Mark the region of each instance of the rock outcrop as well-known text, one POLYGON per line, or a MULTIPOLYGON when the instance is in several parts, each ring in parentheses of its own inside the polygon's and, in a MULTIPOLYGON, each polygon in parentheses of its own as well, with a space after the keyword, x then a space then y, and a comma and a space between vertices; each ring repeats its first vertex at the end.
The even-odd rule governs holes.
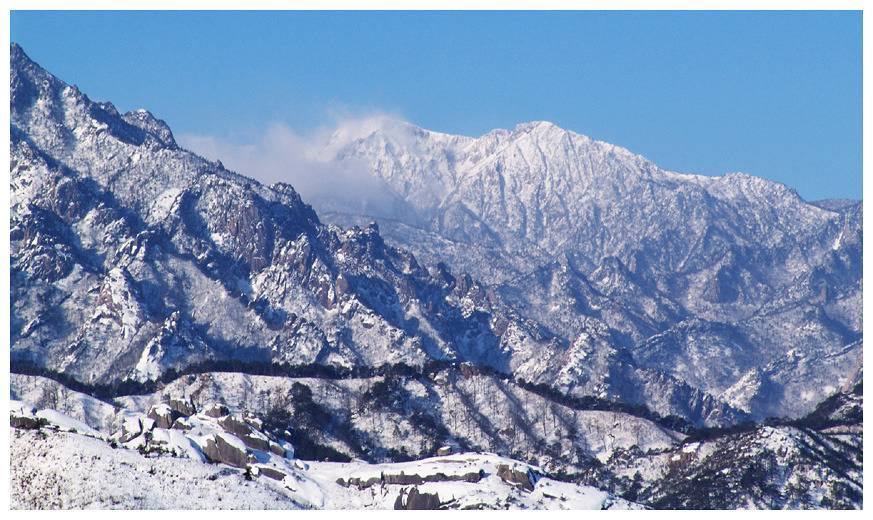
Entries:
POLYGON ((432 510, 439 509, 441 502, 437 493, 432 494, 420 492, 417 487, 412 487, 407 492, 406 488, 402 488, 395 501, 394 506, 394 510, 432 510))

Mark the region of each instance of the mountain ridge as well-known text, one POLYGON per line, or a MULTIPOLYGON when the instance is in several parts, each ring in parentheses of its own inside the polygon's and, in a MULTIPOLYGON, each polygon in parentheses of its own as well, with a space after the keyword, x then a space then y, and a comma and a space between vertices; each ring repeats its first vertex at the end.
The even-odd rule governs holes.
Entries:
MULTIPOLYGON (((534 357, 533 343, 552 351, 553 364, 566 363, 574 354, 542 346, 545 339, 536 328, 544 324, 557 345, 572 345, 581 336, 626 350, 688 318, 735 324, 760 321, 759 311, 766 307, 775 321, 779 312, 794 312, 799 302, 809 307, 822 293, 830 310, 815 310, 821 333, 810 341, 826 342, 829 351, 837 352, 860 337, 859 322, 848 303, 860 295, 860 242, 860 205, 848 206, 836 211, 806 205, 791 189, 739 173, 714 180, 662 171, 647 160, 618 147, 563 130, 548 122, 520 124, 515 131, 493 131, 478 139, 430 133, 407 124, 393 122, 414 138, 427 140, 436 134, 437 150, 460 143, 468 148, 464 160, 473 165, 464 174, 442 176, 436 189, 418 169, 388 171, 417 179, 402 196, 413 206, 428 204, 428 197, 444 188, 447 198, 427 207, 440 211, 430 228, 409 227, 405 236, 394 233, 398 225, 382 219, 381 233, 392 243, 410 251, 430 266, 440 262, 488 283, 486 307, 498 306, 517 324, 538 320, 522 326, 528 345, 521 348, 523 356, 512 362, 515 370, 523 367, 547 378, 558 371, 534 357), (536 214, 514 195, 499 211, 479 211, 495 206, 484 203, 495 195, 489 192, 476 209, 463 199, 464 194, 481 193, 484 181, 473 177, 484 170, 494 186, 501 186, 500 198, 508 194, 502 168, 516 171, 516 189, 526 174, 539 175, 543 182, 535 191, 526 188, 529 197, 566 200, 559 190, 576 189, 561 180, 563 172, 550 166, 576 164, 580 155, 550 160, 534 137, 546 135, 553 150, 568 152, 562 142, 575 140, 598 151, 587 163, 570 167, 578 178, 618 180, 609 204, 624 206, 612 217, 616 230, 604 218, 609 211, 596 205, 602 185, 590 184, 572 209, 594 219, 580 228, 572 211, 544 218, 531 229, 547 230, 554 236, 545 242, 529 242, 530 231, 505 239, 512 228, 500 219, 536 214), (826 237, 806 246, 802 242, 809 217, 826 237), (775 203, 765 212, 735 209, 751 199, 775 203), (520 168, 508 160, 536 156, 545 168, 520 168), (558 277, 551 262, 555 251, 572 269, 558 277), (673 230, 647 237, 653 223, 667 218, 673 230), (807 257, 832 253, 825 266, 809 269, 807 257), (763 250, 754 246, 763 230, 775 237, 763 250), (552 278, 550 287, 525 286, 519 281, 552 278), (786 218, 779 214, 801 207, 808 219, 786 218), (628 248, 634 234, 642 236, 643 250, 628 248), (711 222, 698 230, 685 214, 711 222), (783 303, 786 283, 799 293, 783 303), (445 240, 456 244, 448 255, 443 247, 445 240), (678 214, 664 208, 673 206, 687 208, 678 214), (719 188, 712 193, 700 187, 700 183, 719 188), (812 272, 821 281, 804 281, 812 272), (776 217, 763 221, 759 216, 770 213, 776 217), (823 293, 821 283, 834 286, 823 293), (576 229, 563 237, 561 229, 576 229), (484 153, 496 149, 498 158, 484 153), (421 240, 423 233, 431 233, 431 239, 421 240), (457 183, 449 191, 448 180, 457 183), (605 256, 591 256, 601 250, 605 256), (654 204, 663 195, 668 199, 654 204), (625 187, 637 195, 627 195, 625 187)), ((157 240, 179 249, 209 277, 226 277, 226 288, 257 314, 268 330, 300 315, 262 299, 255 306, 248 292, 278 291, 287 295, 288 287, 275 285, 276 270, 268 270, 255 279, 251 275, 273 263, 277 237, 308 228, 306 240, 339 244, 331 233, 353 239, 360 231, 345 234, 320 227, 321 220, 290 186, 279 184, 269 187, 224 169, 220 163, 205 160, 178 148, 167 125, 141 109, 120 115, 110 103, 93 103, 83 94, 50 75, 13 48, 13 134, 52 152, 45 157, 96 180, 99 186, 83 190, 119 201, 118 212, 129 205, 132 218, 126 225, 140 231, 155 228, 138 239, 145 240, 146 251, 157 240), (281 210, 290 227, 276 235, 259 227, 276 202, 298 208, 289 214, 281 210), (224 191, 231 190, 245 205, 234 215, 220 207, 228 202, 224 191), (180 170, 193 172, 190 178, 179 177, 180 170), (186 237, 175 242, 158 237, 186 237), (43 100, 31 107, 26 101, 43 100)), ((436 169, 454 167, 460 157, 444 151, 440 162, 404 152, 404 148, 374 130, 341 150, 346 154, 374 140, 413 165, 436 165, 436 169)), ((778 360, 780 349, 774 342, 762 349, 755 337, 766 324, 731 332, 716 341, 751 345, 756 349, 773 351, 731 382, 737 383, 778 360)), ((348 285, 333 269, 334 259, 322 256, 316 264, 319 275, 317 298, 329 306, 337 285, 348 285)), ((211 351, 187 321, 169 320, 167 338, 185 338, 196 360, 211 351)), ((79 205, 79 181, 51 188, 55 199, 50 203, 53 209, 66 205, 60 215, 68 219, 82 215, 64 213, 79 205)), ((299 324, 317 336, 307 340, 313 350, 321 341, 336 342, 334 336, 304 320, 299 324)), ((636 368, 674 371, 671 362, 647 366, 653 356, 636 354, 629 359, 636 368)), ((591 384, 613 370, 603 366, 586 368, 591 371, 585 392, 592 391, 591 384)), ((688 357, 689 338, 681 338, 668 356, 688 357)), ((800 414, 826 395, 817 395, 795 411, 776 408, 768 412, 800 414)), ((20 195, 25 202, 36 195, 23 187, 13 190, 13 201, 20 195)), ((622 363, 623 355, 601 357, 602 363, 622 363)), ((425 356, 442 356, 441 347, 430 345, 425 356)), ((610 396, 619 400, 635 393, 625 388, 610 396)), ((851 352, 837 370, 852 370, 851 352)), ((296 252, 312 251, 312 245, 293 245, 296 252)), ((140 367, 153 375, 158 375, 145 360, 140 367)), ((34 331, 38 322, 31 320, 22 330, 34 331)), ((315 359, 327 359, 328 350, 321 348, 315 359)), ((154 352, 174 357, 156 343, 154 352)), ((220 335, 237 336, 235 332, 219 327, 220 335)), ((577 383, 562 376, 568 391, 577 383)), ((403 330, 406 317, 390 326, 403 330)), ((133 310, 131 316, 147 317, 142 310, 133 310)), ((491 352, 491 362, 506 355, 491 352)), ((806 317, 791 318, 795 324, 802 324, 806 317)), ((619 389, 626 384, 616 381, 609 385, 619 389)), ((322 216, 334 217, 316 204, 322 216)), ((125 300, 137 308, 136 298, 125 300)), ((676 379, 682 381, 682 372, 675 372, 676 379)), ((219 350, 233 352, 227 344, 219 350)), ((169 308, 162 313, 170 320, 169 308)))
MULTIPOLYGON (((736 329, 717 341, 729 348, 732 342, 765 353, 761 361, 775 362, 780 341, 791 342, 787 335, 770 342, 763 331, 783 328, 785 321, 821 329, 819 337, 803 347, 811 357, 840 350, 860 338, 859 320, 845 306, 860 297, 861 201, 809 203, 788 186, 740 172, 714 177, 666 171, 628 150, 556 127, 553 123, 533 121, 508 130, 497 129, 476 137, 449 136, 405 124, 381 131, 377 128, 340 148, 336 160, 364 162, 372 174, 418 212, 411 216, 370 213, 368 217, 380 219, 386 239, 431 262, 444 262, 493 286, 498 295, 547 326, 552 333, 571 341, 592 317, 606 322, 624 348, 639 348, 647 335, 663 332, 687 318, 729 324, 736 329), (604 298, 600 291, 627 295, 608 305, 638 310, 640 298, 668 302, 673 318, 652 328, 657 319, 619 311, 604 316, 604 309, 584 303, 604 298), (622 289, 591 286, 588 278, 616 260, 626 268, 622 289), (574 270, 559 283, 552 272, 556 258, 565 259, 574 270), (787 317, 781 324, 776 316, 806 305, 810 318, 787 317)), ((363 217, 322 197, 312 202, 326 221, 349 226, 363 217)), ((674 348, 693 349, 684 338, 674 348)), ((781 413, 803 413, 804 408, 781 413)))
MULTIPOLYGON (((87 440, 89 453, 106 455, 98 470, 131 476, 141 470, 134 446, 155 452, 162 470, 176 468, 166 453, 190 457, 183 464, 205 479, 212 463, 225 463, 223 483, 246 486, 255 471, 309 477, 341 504, 385 506, 337 481, 328 462, 311 471, 298 460, 279 459, 238 442, 287 438, 306 456, 353 462, 365 474, 379 462, 421 468, 442 451, 498 452, 508 463, 543 467, 601 496, 659 507, 861 507, 862 204, 804 201, 791 189, 739 173, 712 180, 664 172, 646 160, 540 122, 475 138, 431 134, 401 125, 409 141, 374 132, 336 147, 337 161, 364 161, 409 213, 373 220, 342 201, 320 198, 308 204, 289 183, 263 184, 178 146, 168 125, 144 109, 121 114, 110 102, 98 102, 44 70, 13 44, 11 77, 10 274, 12 395, 35 405, 17 403, 12 415, 18 481, 61 476, 80 455, 70 447, 87 440), (236 442, 228 404, 258 427, 236 442), (188 435, 176 430, 167 400, 192 422, 201 429, 188 435), (50 467, 37 464, 31 441, 61 457, 50 467), (136 443, 122 446, 92 440, 118 431, 127 443, 138 432, 136 443)), ((485 464, 499 495, 471 503, 486 508, 542 492, 533 478, 485 464)), ((47 504, 41 487, 18 486, 21 504, 47 504)), ((177 496, 155 487, 149 504, 182 504, 177 496)))

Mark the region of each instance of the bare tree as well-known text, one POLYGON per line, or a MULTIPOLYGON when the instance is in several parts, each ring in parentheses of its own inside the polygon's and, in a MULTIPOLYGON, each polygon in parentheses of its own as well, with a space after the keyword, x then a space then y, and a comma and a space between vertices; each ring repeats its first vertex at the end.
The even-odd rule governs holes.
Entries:
POLYGON ((45 408, 57 410, 60 403, 59 387, 53 384, 44 385, 40 396, 35 404, 37 408, 45 408))

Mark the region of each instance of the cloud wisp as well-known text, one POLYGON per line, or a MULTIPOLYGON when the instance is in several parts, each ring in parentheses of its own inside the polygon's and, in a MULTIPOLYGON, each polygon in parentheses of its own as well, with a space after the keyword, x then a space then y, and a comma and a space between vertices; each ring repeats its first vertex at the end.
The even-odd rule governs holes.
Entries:
POLYGON ((269 185, 278 182, 290 183, 305 200, 321 210, 368 214, 385 217, 397 217, 403 205, 382 180, 372 173, 367 165, 360 161, 346 159, 341 161, 336 160, 336 153, 354 140, 368 136, 396 118, 386 115, 377 115, 368 117, 341 119, 332 126, 321 127, 308 134, 299 133, 282 123, 272 123, 259 135, 247 142, 240 142, 208 135, 184 134, 177 137, 181 145, 210 160, 218 160, 229 169, 269 185))

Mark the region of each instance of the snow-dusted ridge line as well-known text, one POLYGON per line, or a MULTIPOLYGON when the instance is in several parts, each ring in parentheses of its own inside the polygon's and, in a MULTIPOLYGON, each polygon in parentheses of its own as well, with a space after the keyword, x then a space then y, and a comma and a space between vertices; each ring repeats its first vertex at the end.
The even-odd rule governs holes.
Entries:
MULTIPOLYGON (((12 46, 11 360, 104 390, 133 413, 146 414, 166 396, 153 393, 121 397, 120 381, 162 380, 175 390, 190 386, 209 400, 267 413, 291 430, 301 452, 382 462, 427 458, 443 446, 466 452, 497 452, 551 471, 582 475, 601 490, 611 481, 631 489, 637 470, 643 479, 637 492, 651 504, 681 506, 858 507, 857 486, 833 470, 841 459, 860 470, 858 396, 849 395, 862 376, 862 216, 860 203, 806 203, 788 188, 742 174, 710 179, 676 177, 639 158, 543 123, 473 138, 436 135, 395 124, 399 136, 376 130, 341 146, 339 160, 365 160, 415 215, 406 227, 387 219, 376 224, 355 214, 336 216, 357 227, 334 226, 328 200, 313 201, 319 215, 287 184, 262 185, 175 146, 170 130, 142 111, 122 115, 50 75, 12 46), (786 422, 734 432, 715 428, 768 417, 803 418, 831 393, 844 420, 809 425, 786 422), (236 374, 250 367, 314 367, 370 377, 334 379, 236 374), (780 498, 737 477, 765 460, 763 482, 780 490, 780 498), (673 446, 688 423, 701 449, 673 446), (613 402, 629 403, 627 412, 583 408, 613 402), (382 365, 412 367, 409 373, 372 373, 382 365), (193 368, 231 371, 169 377, 193 368), (654 424, 645 409, 676 422, 654 424), (698 490, 731 492, 710 498, 692 495, 698 490), (434 359, 451 369, 427 371, 434 359), (673 457, 687 465, 688 473, 678 472, 673 457), (700 487, 672 486, 681 478, 700 487)), ((51 382, 13 375, 18 398, 72 403, 62 411, 89 425, 119 421, 110 405, 80 396, 68 397, 51 382)), ((200 430, 195 439, 159 426, 154 440, 190 455, 193 444, 240 465, 238 444, 206 430, 216 421, 197 418, 181 425, 200 430)), ((148 429, 139 415, 128 430, 148 429)))
POLYGON ((538 120, 472 137, 438 135, 409 124, 385 125, 351 141, 337 153, 337 160, 362 163, 408 206, 400 214, 392 207, 358 213, 324 196, 311 202, 327 222, 349 225, 377 218, 387 241, 410 250, 423 262, 443 262, 492 287, 495 295, 569 343, 603 326, 611 334, 611 344, 634 352, 638 366, 669 373, 718 398, 727 400, 759 419, 769 416, 801 416, 828 394, 820 389, 841 386, 861 362, 857 354, 800 374, 770 372, 796 343, 806 359, 837 352, 860 339, 862 229, 860 201, 807 202, 787 185, 736 172, 705 176, 667 171, 628 150, 538 120), (728 324, 726 330, 700 338, 675 333, 682 322, 728 324), (646 343, 670 333, 673 344, 638 357, 646 343), (810 399, 790 399, 799 386, 810 399), (729 367, 719 373, 705 367, 729 367))
POLYGON ((12 402, 12 507, 75 508, 85 507, 160 508, 247 507, 327 509, 348 508, 419 509, 504 508, 589 509, 641 507, 594 487, 558 481, 544 475, 540 468, 489 453, 460 453, 403 463, 386 464, 306 462, 293 458, 291 447, 270 453, 251 448, 249 437, 237 437, 240 428, 249 428, 254 440, 267 438, 252 428, 262 425, 255 417, 231 415, 216 404, 188 417, 182 414, 171 427, 165 422, 172 412, 189 405, 183 401, 152 406, 147 416, 123 411, 123 428, 109 437, 86 430, 84 436, 71 426, 83 427, 79 421, 50 410, 36 410, 22 403, 12 402), (58 485, 58 493, 52 494, 42 484, 58 485), (159 473, 174 485, 151 478, 159 473), (217 450, 215 442, 224 438, 225 447, 217 450), (190 497, 178 493, 179 487, 190 490, 190 497), (30 420, 35 417, 45 418, 42 423, 30 420), (222 430, 232 426, 234 433, 222 430))
MULTIPOLYGON (((76 419, 14 402, 12 408, 12 507, 66 508, 75 507, 169 508, 216 507, 218 495, 223 499, 219 507, 314 508, 559 508, 586 509, 638 507, 675 508, 857 508, 862 506, 860 413, 862 407, 859 386, 822 404, 813 416, 798 424, 752 427, 686 439, 670 448, 645 452, 635 450, 621 451, 604 461, 607 472, 599 476, 590 474, 565 475, 557 480, 539 467, 489 453, 455 453, 400 463, 385 464, 309 462, 263 455, 254 449, 244 469, 231 457, 226 465, 208 464, 202 449, 191 450, 173 439, 199 435, 203 428, 232 428, 239 450, 250 450, 235 436, 244 422, 259 429, 264 423, 248 414, 236 415, 216 404, 195 410, 184 398, 150 406, 148 417, 122 410, 123 425, 117 434, 89 433, 76 419), (180 429, 162 429, 173 410, 183 410, 176 422, 185 425, 180 429), (120 482, 138 481, 138 493, 123 486, 103 484, 120 478, 120 482), (157 474, 174 480, 172 490, 151 477, 157 474), (178 487, 198 489, 188 496, 177 494, 178 487), (59 493, 47 492, 43 484, 58 486, 59 493), (754 463, 757 469, 753 475, 746 470, 754 463), (29 420, 44 417, 42 424, 29 420)), ((209 458, 233 455, 208 451, 209 458)), ((253 441, 264 437, 252 429, 253 441)))

